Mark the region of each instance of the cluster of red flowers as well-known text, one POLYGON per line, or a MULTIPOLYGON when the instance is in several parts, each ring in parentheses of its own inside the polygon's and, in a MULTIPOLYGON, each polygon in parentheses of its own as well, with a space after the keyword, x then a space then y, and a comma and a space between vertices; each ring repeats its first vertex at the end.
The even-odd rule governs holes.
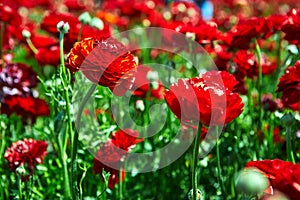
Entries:
POLYGON ((271 186, 270 184, 271 190, 271 195, 276 190, 280 191, 286 195, 292 200, 295 200, 299 198, 300 194, 300 164, 295 164, 277 159, 273 160, 253 161, 247 163, 245 167, 254 167, 258 169, 264 173, 266 177, 270 180, 271 186))
POLYGON ((2 104, 1 109, 1 113, 4 113, 8 115, 15 113, 18 115, 23 117, 23 120, 29 119, 33 121, 39 116, 46 116, 50 114, 50 111, 46 103, 43 99, 36 98, 33 93, 33 89, 37 84, 38 82, 36 74, 31 68, 23 64, 17 63, 11 64, 5 63, 4 68, 0 68, 0 92, 1 96, 0 101, 2 104))
POLYGON ((143 139, 138 139, 138 132, 130 129, 125 129, 123 130, 118 130, 112 134, 110 139, 108 139, 106 143, 102 144, 94 159, 94 172, 102 177, 102 172, 103 170, 110 173, 110 176, 108 182, 108 187, 112 189, 118 183, 119 179, 119 171, 122 170, 122 181, 125 176, 125 171, 123 171, 123 162, 126 156, 128 151, 133 148, 136 144, 143 141, 143 139))
POLYGON ((29 175, 23 176, 23 180, 27 180, 32 173, 33 173, 35 164, 40 164, 44 161, 43 160, 47 153, 47 143, 44 141, 40 141, 32 139, 24 139, 13 143, 11 147, 7 149, 4 155, 4 158, 8 161, 9 167, 11 170, 16 171, 17 168, 21 166, 28 165, 29 175))

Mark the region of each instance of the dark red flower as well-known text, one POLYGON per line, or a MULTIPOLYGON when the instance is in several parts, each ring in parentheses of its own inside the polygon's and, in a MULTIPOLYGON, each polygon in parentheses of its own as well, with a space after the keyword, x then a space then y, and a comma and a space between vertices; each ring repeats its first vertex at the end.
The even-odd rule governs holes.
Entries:
POLYGON ((40 65, 48 65, 57 66, 60 62, 60 51, 59 46, 50 46, 52 47, 43 48, 39 48, 36 54, 35 55, 36 60, 37 60, 40 65))
POLYGON ((71 71, 76 71, 81 70, 86 77, 91 81, 100 85, 108 87, 117 95, 122 95, 129 90, 132 85, 135 69, 137 65, 135 61, 134 57, 126 48, 123 44, 112 38, 102 38, 98 39, 94 38, 88 38, 76 43, 72 49, 69 55, 69 67, 71 71))
POLYGON ((264 35, 268 33, 269 29, 265 18, 250 18, 252 19, 240 20, 239 22, 231 31, 226 33, 224 39, 224 41, 228 46, 237 48, 242 49, 249 49, 249 46, 252 38, 257 38, 264 35))
POLYGON ((32 174, 34 169, 35 164, 40 164, 42 163, 44 158, 47 154, 47 144, 45 141, 41 141, 32 139, 25 139, 13 143, 11 147, 7 149, 4 155, 4 158, 8 161, 9 167, 11 170, 16 171, 16 169, 20 166, 24 166, 25 164, 28 166, 30 174, 32 174))
POLYGON ((0 4, 0 21, 11 23, 9 22, 12 21, 14 17, 14 12, 10 6, 4 5, 1 3, 0 4))
POLYGON ((153 80, 151 81, 147 79, 147 75, 154 71, 150 68, 145 66, 139 66, 137 67, 137 71, 135 74, 134 82, 132 87, 133 95, 144 98, 147 96, 147 92, 150 92, 149 98, 150 97, 158 99, 163 99, 164 97, 164 88, 162 84, 159 80, 153 80), (150 82, 154 81, 154 83, 153 84, 150 82))
POLYGON ((5 68, 0 68, 0 92, 4 95, 12 95, 17 94, 21 95, 23 93, 27 93, 31 90, 29 89, 37 86, 38 81, 36 73, 28 66, 24 64, 18 63, 12 63, 10 64, 5 64, 5 68))
POLYGON ((295 44, 299 44, 300 40, 300 10, 293 9, 286 15, 288 16, 288 20, 287 23, 284 24, 281 29, 285 34, 285 36, 284 38, 290 42, 295 44))
POLYGON ((110 139, 104 144, 102 144, 94 159, 94 174, 100 174, 102 178, 102 171, 110 172, 110 176, 108 182, 108 187, 112 189, 118 183, 119 177, 119 171, 122 170, 122 180, 124 181, 125 173, 122 169, 123 167, 123 162, 126 156, 128 151, 132 149, 136 144, 143 141, 143 139, 137 139, 138 132, 130 129, 125 129, 123 130, 119 130, 112 134, 110 139))
POLYGON ((281 98, 284 105, 284 106, 289 107, 295 110, 300 110, 299 104, 300 100, 300 75, 299 77, 300 71, 300 61, 296 61, 295 66, 288 67, 286 70, 284 75, 280 78, 278 86, 277 92, 282 92, 282 96, 281 98))
POLYGON ((282 192, 286 195, 292 200, 294 200, 299 199, 300 195, 300 164, 294 164, 290 162, 282 161, 284 160, 274 159, 276 160, 272 160, 252 161, 247 163, 245 167, 255 167, 259 169, 261 171, 265 173, 265 174, 269 179, 271 183, 271 186, 273 190, 278 190, 282 192))
MULTIPOLYGON (((255 54, 249 52, 245 50, 239 50, 234 56, 233 60, 237 67, 236 72, 238 77, 241 78, 247 77, 252 78, 258 75, 258 63, 255 54)), ((263 75, 267 75, 271 74, 275 71, 276 67, 276 65, 274 62, 270 62, 268 58, 263 53, 261 61, 262 69, 262 73, 263 75)))
POLYGON ((28 96, 24 97, 20 96, 6 96, 3 103, 1 107, 1 113, 4 113, 8 115, 15 113, 20 116, 31 119, 34 121, 36 117, 41 116, 48 116, 50 113, 49 107, 43 99, 36 98, 28 96))
POLYGON ((219 125, 226 124, 230 122, 241 114, 243 106, 242 100, 238 94, 233 92, 237 83, 237 82, 233 76, 227 72, 223 71, 221 72, 214 71, 205 73, 200 77, 188 79, 179 79, 177 84, 170 85, 170 90, 166 92, 165 97, 167 104, 176 116, 184 123, 192 123, 200 120, 204 125, 219 125))

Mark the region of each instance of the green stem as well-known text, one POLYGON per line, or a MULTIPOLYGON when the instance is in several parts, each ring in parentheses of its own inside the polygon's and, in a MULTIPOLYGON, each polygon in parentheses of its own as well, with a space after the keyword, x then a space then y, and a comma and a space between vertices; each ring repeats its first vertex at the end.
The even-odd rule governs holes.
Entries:
POLYGON ((225 190, 224 184, 222 178, 222 173, 220 157, 219 142, 220 142, 219 139, 218 127, 216 125, 216 153, 217 165, 218 177, 218 181, 221 188, 221 192, 224 199, 226 199, 225 190))
POLYGON ((123 190, 122 177, 122 167, 119 172, 119 200, 123 200, 123 193, 122 188, 123 190))
POLYGON ((197 200, 197 183, 196 172, 198 157, 200 141, 201 132, 202 126, 201 122, 199 122, 195 140, 194 144, 193 155, 192 175, 192 195, 193 193, 192 198, 193 196, 192 200, 197 200))
MULTIPOLYGON (((67 122, 67 127, 66 132, 70 139, 70 146, 72 150, 73 148, 73 137, 72 118, 70 108, 70 104, 69 89, 68 85, 69 81, 69 77, 67 74, 64 63, 64 48, 63 44, 64 40, 63 41, 64 35, 64 34, 60 32, 59 40, 60 48, 60 64, 61 62, 60 69, 60 75, 62 82, 64 94, 63 93, 66 104, 67 122)), ((66 184, 66 186, 69 185, 65 189, 66 198, 70 198, 72 194, 72 199, 75 199, 74 193, 72 193, 71 194, 73 183, 73 178, 76 178, 71 176, 70 181, 70 183, 66 184)), ((68 173, 65 173, 65 176, 68 176, 68 173)), ((73 164, 73 159, 72 162, 71 164, 73 164)), ((66 164, 63 166, 66 167, 66 164)), ((65 159, 67 158, 62 158, 65 159)))
MULTIPOLYGON (((256 39, 254 40, 255 44, 255 50, 257 58, 258 66, 258 82, 257 86, 258 92, 258 111, 259 117, 257 123, 257 132, 260 131, 262 135, 263 134, 262 130, 262 126, 263 114, 261 98, 262 94, 262 72, 261 55, 261 50, 258 43, 256 39)), ((259 155, 258 156, 259 158, 259 155)))
POLYGON ((295 160, 292 148, 292 146, 291 139, 292 141, 291 134, 291 126, 287 126, 286 129, 286 135, 287 145, 286 149, 287 153, 288 161, 295 163, 295 160))
POLYGON ((18 189, 19 199, 22 200, 23 200, 23 196, 22 185, 21 175, 18 175, 18 189))
POLYGON ((33 44, 30 38, 26 38, 26 41, 29 47, 35 55, 36 53, 37 55, 38 50, 36 48, 33 44))
POLYGON ((77 42, 78 41, 82 40, 81 39, 83 28, 84 25, 82 23, 78 34, 77 42))
POLYGON ((4 68, 4 64, 3 49, 3 41, 5 30, 5 26, 6 26, 5 22, 3 22, 1 23, 0 34, 0 57, 2 68, 4 68))

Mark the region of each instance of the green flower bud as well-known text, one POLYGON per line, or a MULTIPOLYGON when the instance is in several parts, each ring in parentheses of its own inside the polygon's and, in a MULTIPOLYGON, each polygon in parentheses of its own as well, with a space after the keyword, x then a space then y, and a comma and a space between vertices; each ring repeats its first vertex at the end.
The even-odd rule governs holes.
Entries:
POLYGON ((92 19, 89 13, 87 12, 85 12, 81 14, 78 19, 79 19, 79 21, 83 24, 90 24, 92 20, 92 19))
POLYGON ((103 30, 104 28, 104 24, 102 20, 96 17, 92 18, 92 19, 90 23, 90 25, 100 30, 103 30))
POLYGON ((61 33, 65 34, 69 32, 70 27, 67 21, 66 24, 64 21, 60 21, 57 25, 57 30, 61 33))
POLYGON ((16 169, 16 173, 21 176, 25 176, 24 175, 26 171, 24 167, 25 166, 20 165, 22 166, 20 166, 16 169))
POLYGON ((144 111, 145 110, 145 106, 143 101, 141 100, 137 100, 135 104, 136 105, 136 109, 141 110, 139 111, 144 111))
POLYGON ((264 190, 268 188, 269 184, 269 182, 267 178, 260 172, 255 168, 246 168, 241 172, 239 173, 237 178, 236 181, 236 187, 238 191, 244 194, 249 195, 258 195, 262 194, 264 190))
POLYGON ((22 36, 26 39, 31 37, 31 33, 27 30, 25 28, 22 32, 22 36))

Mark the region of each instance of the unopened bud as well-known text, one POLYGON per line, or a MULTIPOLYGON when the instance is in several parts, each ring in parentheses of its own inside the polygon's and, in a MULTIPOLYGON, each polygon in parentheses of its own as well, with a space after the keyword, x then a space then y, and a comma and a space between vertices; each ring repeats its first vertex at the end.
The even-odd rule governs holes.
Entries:
POLYGON ((60 21, 57 25, 57 30, 61 33, 65 34, 69 32, 70 27, 67 21, 66 24, 64 21, 60 21))
POLYGON ((239 173, 239 174, 236 181, 236 187, 238 191, 244 194, 249 195, 257 195, 262 194, 264 190, 268 188, 269 184, 269 182, 267 178, 260 172, 255 168, 246 168, 246 169, 239 173))
POLYGON ((151 81, 149 82, 158 81, 159 77, 157 72, 155 71, 149 71, 147 74, 146 79, 147 77, 147 80, 151 81))
POLYGON ((31 33, 27 30, 25 28, 22 32, 22 36, 26 39, 31 37, 31 33))
POLYGON ((16 173, 21 176, 24 176, 25 172, 26 172, 24 167, 22 165, 20 166, 16 169, 16 173))
POLYGON ((89 24, 90 23, 92 19, 89 13, 87 12, 85 12, 81 14, 78 19, 79 19, 79 21, 83 24, 89 24))
POLYGON ((143 101, 141 100, 137 100, 135 106, 136 104, 136 109, 141 110, 139 111, 144 111, 145 110, 145 106, 143 101))
POLYGON ((92 19, 90 25, 100 30, 103 30, 104 28, 104 24, 102 20, 96 17, 95 17, 93 18, 92 19))

